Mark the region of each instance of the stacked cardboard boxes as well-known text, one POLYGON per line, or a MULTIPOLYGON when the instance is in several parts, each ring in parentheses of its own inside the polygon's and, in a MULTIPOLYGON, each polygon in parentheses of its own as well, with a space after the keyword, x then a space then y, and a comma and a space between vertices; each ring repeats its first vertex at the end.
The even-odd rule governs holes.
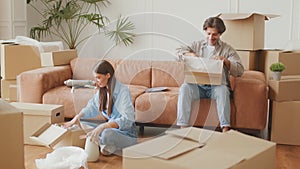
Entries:
POLYGON ((226 30, 222 36, 222 40, 234 47, 237 51, 239 55, 244 66, 245 70, 258 70, 258 60, 260 50, 264 49, 264 39, 265 25, 265 21, 278 15, 268 15, 256 13, 224 13, 217 15, 223 19, 226 26, 226 30))
POLYGON ((281 81, 269 80, 270 95, 271 103, 272 118, 271 127, 271 140, 280 144, 296 145, 300 145, 300 136, 298 133, 298 126, 300 119, 300 95, 299 91, 300 85, 300 75, 288 75, 282 77, 281 81))
POLYGON ((38 48, 34 46, 10 44, 6 45, 1 44, 1 51, 0 55, 1 59, 1 98, 8 101, 16 101, 17 98, 16 93, 17 95, 16 77, 22 72, 33 69, 41 67, 41 63, 38 48))

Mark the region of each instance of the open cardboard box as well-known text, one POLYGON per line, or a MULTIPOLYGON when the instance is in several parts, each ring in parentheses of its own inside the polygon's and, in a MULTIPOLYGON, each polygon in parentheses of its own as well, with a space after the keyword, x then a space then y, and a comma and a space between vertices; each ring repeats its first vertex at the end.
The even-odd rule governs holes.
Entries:
POLYGON ((280 16, 278 15, 269 14, 251 13, 222 13, 217 16, 221 18, 222 18, 226 27, 226 31, 222 35, 222 40, 223 40, 234 47, 235 49, 242 50, 255 50, 264 49, 265 25, 265 21, 280 16))
POLYGON ((190 83, 199 84, 203 84, 220 85, 222 82, 223 62, 224 61, 219 60, 207 59, 203 59, 198 57, 190 56, 185 56, 185 82, 190 83))
POLYGON ((156 138, 127 148, 123 149, 123 169, 141 168, 146 169, 161 168, 184 169, 192 169, 196 168, 209 169, 221 169, 225 168, 244 169, 275 169, 275 156, 276 144, 272 142, 251 136, 246 135, 233 130, 223 133, 197 128, 192 127, 188 128, 167 131, 165 135, 156 138))
POLYGON ((93 127, 87 125, 81 124, 82 128, 81 128, 77 126, 73 126, 69 129, 64 128, 59 126, 61 124, 51 124, 47 123, 37 131, 30 136, 30 139, 37 144, 49 147, 55 149, 59 147, 68 146, 77 146, 83 148, 84 148, 85 144, 85 139, 80 139, 79 136, 84 135, 93 129, 93 127))

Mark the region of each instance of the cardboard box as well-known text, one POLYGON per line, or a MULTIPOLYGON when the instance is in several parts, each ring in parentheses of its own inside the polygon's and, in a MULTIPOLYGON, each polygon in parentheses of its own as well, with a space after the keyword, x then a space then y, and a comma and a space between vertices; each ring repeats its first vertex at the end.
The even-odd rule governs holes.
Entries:
POLYGON ((272 104, 272 117, 271 140, 279 144, 296 145, 300 145, 299 125, 300 117, 300 101, 293 101, 281 102, 273 101, 272 104))
POLYGON ((1 75, 3 79, 8 80, 15 80, 17 75, 18 75, 22 72, 42 67, 41 66, 41 64, 40 53, 37 47, 33 46, 21 45, 1 45, 1 75))
POLYGON ((1 98, 6 101, 11 101, 10 98, 12 94, 13 96, 13 92, 11 95, 10 92, 10 86, 15 86, 16 84, 16 80, 7 80, 1 79, 1 98))
POLYGON ((271 100, 280 101, 300 101, 300 92, 298 91, 300 88, 300 75, 292 75, 288 76, 282 76, 282 77, 280 81, 273 80, 269 80, 269 97, 271 100))
POLYGON ((268 80, 272 77, 271 73, 272 73, 269 68, 270 67, 272 63, 278 62, 282 62, 286 67, 286 68, 282 73, 282 75, 300 75, 300 67, 298 63, 300 63, 300 52, 298 51, 292 51, 272 50, 262 50, 261 52, 260 50, 259 63, 259 70, 265 73, 266 79, 268 80))
POLYGON ((59 124, 50 124, 48 123, 43 126, 37 131, 31 135, 30 139, 37 144, 46 146, 55 149, 64 146, 77 146, 83 148, 85 147, 85 139, 80 139, 79 136, 84 135, 88 132, 94 129, 93 128, 93 127, 87 125, 81 124, 82 128, 80 128, 76 125, 70 128, 71 129, 66 129, 62 127, 59 126, 59 124))
POLYGON ((1 135, 0 144, 0 150, 1 168, 10 169, 21 169, 25 168, 24 163, 24 157, 23 134, 23 116, 21 111, 17 109, 12 106, 7 102, 1 99, 0 100, 0 131, 1 135))
POLYGON ((17 85, 10 85, 9 88, 9 100, 10 102, 14 102, 18 101, 18 100, 17 85))
POLYGON ((75 58, 77 57, 77 51, 75 50, 65 50, 61 51, 55 51, 51 52, 41 53, 41 65, 44 66, 54 66, 65 65, 70 64, 70 61, 75 58))
POLYGON ((255 50, 264 49, 264 44, 265 20, 270 20, 268 19, 276 17, 279 15, 270 15, 255 13, 225 13, 217 15, 221 18, 222 18, 226 27, 226 31, 222 34, 222 40, 231 45, 236 49, 243 50, 255 50))
POLYGON ((240 57, 240 58, 245 70, 257 70, 258 64, 259 51, 240 50, 237 50, 237 52, 240 57))
POLYGON ((184 169, 198 169, 200 165, 204 169, 221 169, 225 168, 244 169, 251 169, 255 168, 266 169, 275 169, 275 156, 276 144, 265 140, 243 134, 233 130, 223 133, 198 128, 190 127, 191 128, 179 129, 167 132, 167 134, 145 142, 123 149, 123 169, 141 168, 146 169, 161 168, 184 169))
POLYGON ((185 82, 189 83, 202 84, 220 85, 222 82, 223 65, 223 61, 219 60, 203 59, 195 57, 191 56, 193 57, 185 57, 185 82))
POLYGON ((30 136, 44 125, 47 123, 53 123, 51 124, 57 123, 64 122, 64 110, 62 105, 43 104, 29 103, 16 102, 12 102, 11 105, 23 112, 24 116, 24 143, 34 145, 35 143, 31 141, 30 136))

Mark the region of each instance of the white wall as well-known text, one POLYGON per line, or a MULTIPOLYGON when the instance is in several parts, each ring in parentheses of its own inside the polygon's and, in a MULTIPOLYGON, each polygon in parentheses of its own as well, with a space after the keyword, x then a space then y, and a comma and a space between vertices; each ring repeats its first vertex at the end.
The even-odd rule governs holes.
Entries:
MULTIPOLYGON (((245 13, 256 12, 270 14, 278 14, 280 17, 266 21, 265 34, 265 48, 277 48, 282 49, 286 47, 289 42, 300 42, 300 0, 219 0, 187 0, 183 1, 175 0, 111 0, 111 6, 104 8, 104 14, 108 16, 113 21, 121 14, 130 18, 135 24, 136 28, 135 33, 138 35, 133 45, 129 47, 119 46, 114 48, 112 42, 102 34, 94 36, 78 48, 81 57, 101 57, 105 56, 114 57, 131 57, 138 58, 145 57, 153 59, 174 59, 175 48, 183 44, 187 44, 202 37, 202 23, 207 17, 216 15, 220 13, 245 13)), ((28 28, 30 28, 34 22, 38 20, 36 15, 32 11, 28 11, 28 28)), ((91 27, 86 34, 96 32, 96 29, 91 27)))

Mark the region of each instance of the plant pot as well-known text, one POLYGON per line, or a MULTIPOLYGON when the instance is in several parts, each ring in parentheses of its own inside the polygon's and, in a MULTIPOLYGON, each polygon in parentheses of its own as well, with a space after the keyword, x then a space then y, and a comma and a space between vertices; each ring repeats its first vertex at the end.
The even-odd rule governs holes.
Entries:
POLYGON ((272 72, 273 78, 273 80, 279 81, 281 78, 281 76, 282 72, 272 72))

